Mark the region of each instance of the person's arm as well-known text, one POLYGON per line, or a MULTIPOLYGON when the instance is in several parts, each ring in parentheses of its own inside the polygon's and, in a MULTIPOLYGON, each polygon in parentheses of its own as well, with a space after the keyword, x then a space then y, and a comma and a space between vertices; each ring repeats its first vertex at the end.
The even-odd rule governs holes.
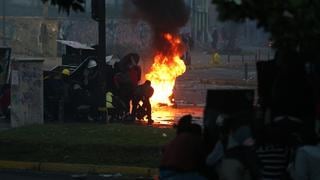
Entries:
POLYGON ((210 166, 213 166, 217 164, 222 158, 224 154, 224 149, 222 144, 221 141, 218 141, 215 146, 211 153, 210 153, 206 159, 206 164, 210 166))
POLYGON ((303 148, 301 148, 297 151, 296 155, 295 160, 292 171, 290 172, 291 176, 294 180, 308 180, 308 169, 307 154, 303 148))

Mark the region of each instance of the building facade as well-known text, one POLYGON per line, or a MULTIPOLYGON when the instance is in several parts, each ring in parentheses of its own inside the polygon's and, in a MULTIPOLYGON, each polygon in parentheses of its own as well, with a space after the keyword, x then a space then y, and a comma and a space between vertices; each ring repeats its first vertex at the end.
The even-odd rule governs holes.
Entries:
POLYGON ((208 16, 209 10, 209 4, 212 2, 208 0, 189 0, 188 3, 190 5, 191 11, 191 20, 190 18, 191 24, 191 32, 193 39, 201 43, 207 43, 210 41, 209 32, 209 20, 208 16))

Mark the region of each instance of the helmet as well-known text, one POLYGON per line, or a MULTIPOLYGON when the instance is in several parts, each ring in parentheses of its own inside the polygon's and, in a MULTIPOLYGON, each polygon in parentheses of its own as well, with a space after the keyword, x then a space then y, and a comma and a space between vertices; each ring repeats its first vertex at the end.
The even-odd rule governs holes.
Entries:
POLYGON ((69 69, 63 69, 62 74, 68 76, 70 76, 70 72, 69 69))
POLYGON ((88 68, 92 68, 97 66, 97 64, 95 60, 89 60, 87 67, 88 68))

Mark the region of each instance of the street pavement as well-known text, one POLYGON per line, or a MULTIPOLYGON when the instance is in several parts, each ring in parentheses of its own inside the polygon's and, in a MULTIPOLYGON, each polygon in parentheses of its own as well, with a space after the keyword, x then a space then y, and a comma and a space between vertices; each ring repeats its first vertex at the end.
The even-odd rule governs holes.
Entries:
POLYGON ((43 172, 27 171, 7 170, 0 170, 0 179, 3 180, 131 180, 129 179, 145 180, 154 179, 151 177, 131 176, 124 176, 121 174, 73 174, 53 173, 43 172))
POLYGON ((217 89, 256 89, 256 82, 257 78, 256 74, 255 61, 254 57, 250 56, 244 56, 244 63, 241 56, 233 56, 228 59, 227 55, 222 55, 219 64, 211 64, 211 54, 204 52, 197 51, 192 53, 192 59, 191 66, 187 68, 186 72, 184 74, 177 78, 174 91, 174 95, 177 106, 175 107, 169 107, 165 106, 154 108, 153 109, 152 115, 155 122, 153 127, 169 127, 176 123, 178 119, 187 114, 191 114, 194 118, 195 123, 202 125, 203 113, 206 101, 206 95, 208 90, 217 89), (247 72, 245 72, 245 61, 247 64, 247 72), (247 73, 247 79, 245 79, 245 73, 247 73))

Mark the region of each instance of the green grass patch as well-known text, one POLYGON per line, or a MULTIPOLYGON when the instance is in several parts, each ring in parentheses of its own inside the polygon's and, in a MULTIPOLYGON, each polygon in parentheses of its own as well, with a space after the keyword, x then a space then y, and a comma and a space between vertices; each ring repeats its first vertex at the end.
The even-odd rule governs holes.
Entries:
POLYGON ((123 124, 49 124, 45 125, 35 125, 12 129, 0 132, 0 159, 5 160, 30 161, 51 162, 81 163, 94 164, 118 165, 151 167, 157 167, 159 163, 161 147, 170 140, 172 139, 175 133, 173 129, 161 129, 143 126, 123 124))

